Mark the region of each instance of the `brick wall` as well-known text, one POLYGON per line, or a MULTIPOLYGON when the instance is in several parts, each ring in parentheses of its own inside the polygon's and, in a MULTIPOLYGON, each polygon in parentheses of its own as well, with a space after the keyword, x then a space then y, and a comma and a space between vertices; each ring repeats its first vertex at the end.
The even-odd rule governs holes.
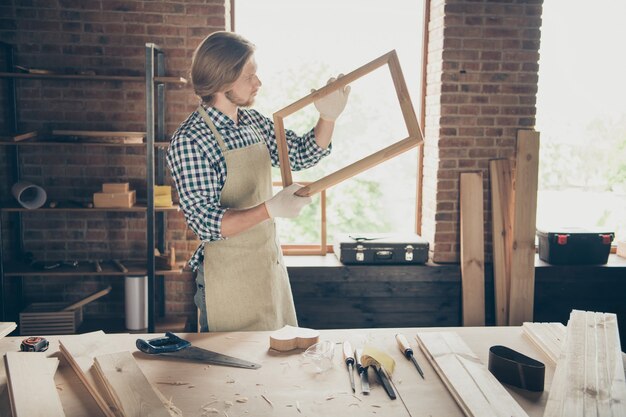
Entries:
MULTIPOLYGON (((166 74, 187 77, 193 51, 199 42, 211 32, 230 27, 229 1, 220 0, 164 2, 96 0, 7 0, 0 5, 0 40, 15 45, 16 64, 63 73, 91 71, 104 75, 143 75, 145 71, 145 42, 152 42, 161 46, 166 54, 166 74)), ((98 81, 18 80, 17 84, 18 114, 21 129, 55 129, 145 131, 145 86, 143 82, 98 81)), ((145 258, 145 215, 113 213, 28 213, 24 216, 24 247, 39 259, 86 259, 145 258)), ((137 191, 139 201, 146 196, 145 170, 146 154, 142 147, 121 147, 66 146, 55 148, 20 147, 22 177, 45 187, 50 199, 87 201, 107 181, 128 181, 137 191)), ((109 283, 113 284, 113 292, 107 297, 108 303, 91 303, 86 310, 87 315, 119 317, 123 316, 123 280, 118 278, 72 278, 47 277, 25 279, 24 294, 27 302, 75 300, 109 283)), ((167 85, 166 90, 166 130, 168 137, 199 103, 189 86, 167 85)), ((167 314, 188 314, 195 311, 192 298, 194 287, 188 278, 168 277, 165 281, 167 314)), ((167 242, 173 242, 181 262, 196 246, 195 238, 186 229, 182 214, 170 212, 167 216, 167 242)), ((9 147, 0 147, 1 199, 11 199, 9 192, 12 164, 9 147)), ((9 129, 5 115, 7 83, 3 78, 0 83, 3 113, 0 119, 0 130, 9 129)), ((6 244, 9 237, 5 232, 5 255, 15 257, 14 245, 6 244)), ((16 218, 5 214, 3 218, 5 226, 16 218)), ((4 70, 5 59, 1 56, 0 63, 4 70)))
MULTIPOLYGON (((485 179, 486 249, 490 254, 490 241, 487 160, 512 156, 516 130, 534 126, 541 1, 477 1, 431 0, 431 11, 424 164, 423 234, 430 242, 435 262, 458 262, 458 180, 461 172, 481 170, 485 179)), ((187 76, 193 48, 210 32, 229 27, 229 0, 169 2, 94 0, 7 0, 0 5, 0 40, 16 45, 17 64, 66 72, 93 70, 100 74, 144 74, 144 44, 151 41, 165 48, 167 75, 187 76)), ((119 130, 144 130, 145 95, 143 83, 115 82, 75 82, 30 80, 18 82, 19 118, 23 129, 53 128, 119 130)), ((145 197, 145 152, 137 148, 65 147, 50 152, 51 148, 21 148, 24 176, 47 187, 52 197, 87 200, 103 181, 126 179, 138 190, 139 198, 145 197)), ((145 221, 142 215, 99 214, 42 216, 33 212, 24 218, 31 223, 25 238, 26 248, 42 258, 75 257, 91 258, 140 257, 145 253, 145 221)), ((25 280, 26 301, 74 300, 110 282, 115 286, 108 303, 91 303, 86 314, 122 316, 123 293, 121 279, 85 279, 37 278, 25 280)), ((166 129, 169 135, 198 103, 189 87, 167 86, 166 129)), ((190 279, 166 278, 166 313, 188 314, 194 311, 190 279)), ((193 234, 187 230, 180 213, 167 214, 168 231, 167 240, 174 243, 180 262, 197 246, 193 234)), ((8 147, 0 147, 0 173, 4 179, 12 171, 8 147)), ((9 198, 7 182, 0 181, 1 199, 9 198)), ((0 97, 4 97, 7 82, 0 80, 0 97)), ((6 128, 6 118, 2 115, 0 128, 6 128)))
POLYGON ((458 262, 460 253, 459 240, 459 180, 461 172, 476 171, 482 172, 484 182, 485 232, 485 252, 489 260, 491 252, 491 235, 488 161, 492 159, 513 157, 517 129, 533 129, 535 121, 542 0, 476 1, 448 0, 431 0, 430 40, 428 59, 424 165, 423 224, 422 234, 431 242, 432 257, 435 262, 458 262))

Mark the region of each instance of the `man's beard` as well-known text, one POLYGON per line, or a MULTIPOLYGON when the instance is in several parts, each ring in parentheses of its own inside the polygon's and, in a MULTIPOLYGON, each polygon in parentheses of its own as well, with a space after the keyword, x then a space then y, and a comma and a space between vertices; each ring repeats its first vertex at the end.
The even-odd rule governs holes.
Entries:
POLYGON ((226 98, 234 104, 240 107, 250 107, 254 102, 254 96, 251 96, 247 101, 238 97, 234 94, 232 90, 229 90, 224 93, 226 98))

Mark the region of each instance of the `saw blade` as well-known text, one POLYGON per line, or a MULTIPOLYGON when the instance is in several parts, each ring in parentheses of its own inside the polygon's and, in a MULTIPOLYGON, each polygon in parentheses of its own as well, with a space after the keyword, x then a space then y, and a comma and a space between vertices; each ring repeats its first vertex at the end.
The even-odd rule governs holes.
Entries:
POLYGON ((191 346, 176 352, 160 353, 159 355, 201 362, 211 364, 235 367, 250 369, 257 369, 261 367, 261 365, 241 359, 215 352, 193 346, 191 346))

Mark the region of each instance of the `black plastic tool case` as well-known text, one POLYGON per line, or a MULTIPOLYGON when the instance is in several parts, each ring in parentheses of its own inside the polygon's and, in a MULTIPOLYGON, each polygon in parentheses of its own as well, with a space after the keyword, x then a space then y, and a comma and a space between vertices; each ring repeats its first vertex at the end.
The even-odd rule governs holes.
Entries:
POLYGON ((614 232, 603 230, 605 229, 588 229, 570 227, 556 229, 552 231, 537 229, 537 233, 539 245, 539 255, 540 259, 551 264, 565 265, 566 264, 606 264, 608 259, 612 242, 614 238, 614 232))

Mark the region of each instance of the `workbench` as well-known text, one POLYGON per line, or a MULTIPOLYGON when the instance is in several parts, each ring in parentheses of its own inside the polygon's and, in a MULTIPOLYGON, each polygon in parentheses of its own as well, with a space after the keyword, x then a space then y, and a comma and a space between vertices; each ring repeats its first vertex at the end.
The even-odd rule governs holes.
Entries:
MULTIPOLYGON (((162 334, 111 334, 106 336, 117 343, 120 349, 132 352, 137 362, 149 381, 186 416, 376 416, 441 416, 450 417, 464 415, 417 345, 415 338, 416 331, 456 331, 486 366, 490 346, 501 344, 546 363, 545 392, 533 393, 509 386, 504 386, 530 416, 542 416, 555 369, 538 349, 524 336, 521 327, 485 327, 449 328, 419 328, 320 330, 320 340, 329 340, 335 343, 333 367, 318 374, 310 359, 303 357, 301 349, 288 352, 269 351, 269 332, 182 333, 177 334, 196 346, 255 362, 263 366, 257 370, 251 370, 187 362, 171 358, 145 355, 136 349, 135 341, 138 337, 146 339, 162 336, 162 334), (360 381, 355 372, 355 385, 358 392, 353 395, 341 351, 341 342, 349 340, 354 348, 368 344, 384 350, 394 358, 396 365, 392 378, 398 396, 397 400, 391 400, 380 385, 375 372, 369 372, 371 394, 367 396, 360 394, 360 381), (412 363, 399 352, 395 338, 395 333, 402 333, 407 337, 425 374, 425 381, 420 377, 412 363)), ((46 336, 50 343, 48 356, 60 358, 60 363, 54 379, 67 417, 103 415, 59 350, 58 340, 60 336, 46 336)), ((0 415, 7 415, 9 408, 3 363, 0 367, 0 415)), ((19 350, 21 337, 7 337, 0 340, 0 353, 19 350)))

